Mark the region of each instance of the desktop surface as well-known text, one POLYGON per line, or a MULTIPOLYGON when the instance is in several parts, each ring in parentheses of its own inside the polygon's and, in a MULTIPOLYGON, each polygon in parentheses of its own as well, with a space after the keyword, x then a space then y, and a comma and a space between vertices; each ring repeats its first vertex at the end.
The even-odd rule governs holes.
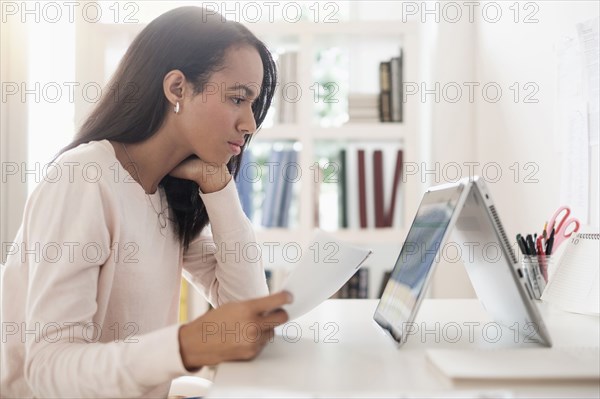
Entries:
MULTIPOLYGON (((428 299, 424 301, 405 345, 399 350, 395 343, 372 319, 378 300, 327 300, 309 313, 276 329, 277 335, 257 358, 248 362, 229 362, 219 365, 209 397, 217 398, 232 397, 403 397, 407 396, 496 397, 600 397, 600 381, 480 381, 453 383, 432 366, 426 355, 426 349, 495 349, 524 347, 537 348, 537 344, 525 342, 525 338, 518 336, 516 329, 503 329, 491 320, 477 299, 428 299)), ((554 344, 553 350, 572 347, 599 347, 599 317, 563 313, 540 302, 540 310, 550 330, 554 344)))

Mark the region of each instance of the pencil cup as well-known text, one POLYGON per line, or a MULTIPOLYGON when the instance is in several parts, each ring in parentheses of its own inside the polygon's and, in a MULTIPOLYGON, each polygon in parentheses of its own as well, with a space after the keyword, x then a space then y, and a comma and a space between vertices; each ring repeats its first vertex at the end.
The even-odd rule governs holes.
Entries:
POLYGON ((532 296, 536 299, 540 299, 547 283, 548 267, 552 257, 543 255, 539 256, 528 256, 523 257, 522 264, 522 269, 532 296))
POLYGON ((543 256, 532 256, 528 255, 523 258, 522 269, 531 294, 536 299, 540 299, 546 287, 546 282, 549 257, 543 256))

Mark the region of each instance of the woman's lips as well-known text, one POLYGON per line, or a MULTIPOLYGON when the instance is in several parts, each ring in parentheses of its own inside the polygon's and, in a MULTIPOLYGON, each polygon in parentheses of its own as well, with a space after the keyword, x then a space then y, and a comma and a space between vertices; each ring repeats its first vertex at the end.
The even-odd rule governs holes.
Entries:
POLYGON ((234 155, 239 155, 241 152, 241 146, 235 143, 229 142, 228 143, 230 148, 234 155))

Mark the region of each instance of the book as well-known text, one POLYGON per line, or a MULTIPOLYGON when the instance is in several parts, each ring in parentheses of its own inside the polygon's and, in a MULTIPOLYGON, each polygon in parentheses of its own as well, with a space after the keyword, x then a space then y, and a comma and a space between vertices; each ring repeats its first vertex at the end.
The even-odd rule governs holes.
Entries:
POLYGON ((294 184, 300 179, 296 171, 299 170, 297 160, 298 155, 296 150, 290 149, 286 150, 277 150, 272 152, 269 157, 268 162, 270 166, 268 170, 273 175, 268 175, 265 182, 265 195, 262 207, 263 214, 261 224, 265 227, 289 227, 289 214, 293 196, 294 184))
POLYGON ((369 268, 366 266, 364 266, 357 271, 359 276, 358 281, 358 299, 365 299, 369 298, 369 288, 368 290, 369 283, 369 268))
POLYGON ((179 323, 185 323, 189 321, 188 300, 189 300, 188 295, 188 289, 189 291, 188 282, 183 278, 181 278, 181 283, 179 303, 179 323))
POLYGON ((598 265, 600 264, 600 234, 590 234, 576 233, 571 236, 554 272, 550 276, 547 286, 542 295, 541 299, 558 307, 570 312, 596 315, 600 314, 600 273, 598 265))
POLYGON ((321 224, 320 212, 321 212, 320 198, 321 190, 322 183, 324 179, 324 172, 321 166, 317 166, 314 170, 315 176, 314 174, 314 179, 312 182, 313 186, 314 184, 313 197, 314 210, 313 217, 313 226, 320 226, 321 224))
POLYGON ((345 163, 346 167, 342 172, 343 173, 346 186, 346 206, 347 228, 356 229, 360 228, 359 193, 357 174, 358 176, 358 145, 353 143, 348 143, 346 146, 346 159, 345 163))
POLYGON ((398 206, 400 185, 403 171, 403 151, 399 145, 386 142, 372 142, 360 144, 349 144, 339 152, 341 178, 338 182, 339 227, 346 228, 378 228, 391 227, 399 225, 400 219, 396 212, 398 206))
POLYGON ((253 184, 248 175, 248 166, 253 163, 253 157, 251 151, 245 151, 240 164, 240 169, 235 180, 235 182, 242 208, 248 219, 252 220, 254 208, 253 205, 253 184))
POLYGON ((390 104, 391 106, 391 64, 388 60, 380 63, 379 72, 380 83, 379 106, 379 114, 381 122, 390 122, 392 119, 390 104))
POLYGON ((369 269, 367 266, 363 266, 333 295, 329 298, 334 299, 364 299, 368 298, 368 283, 369 269))
POLYGON ((293 193, 294 184, 299 180, 299 168, 297 160, 298 158, 298 152, 292 149, 286 151, 286 155, 283 169, 283 173, 282 180, 283 178, 282 197, 281 201, 278 205, 280 209, 279 212, 279 216, 277 226, 282 227, 289 227, 289 216, 293 193))
POLYGON ((384 272, 384 275, 381 281, 380 287, 379 289, 378 298, 381 298, 391 275, 391 270, 388 270, 384 272))
POLYGON ((375 150, 373 153, 373 170, 374 192, 375 227, 386 227, 386 221, 384 197, 384 181, 383 154, 382 150, 375 150))
POLYGON ((296 86, 298 81, 297 72, 298 53, 294 51, 290 51, 280 55, 278 59, 279 84, 277 88, 275 97, 278 114, 278 119, 279 123, 296 123, 297 116, 296 113, 296 105, 297 101, 296 96, 296 86))
POLYGON ((264 195, 265 195, 262 207, 262 226, 267 227, 276 227, 276 220, 275 209, 278 208, 277 203, 277 198, 280 194, 282 182, 281 176, 282 164, 284 155, 283 151, 273 151, 269 156, 268 161, 273 167, 268 169, 269 173, 266 177, 264 195), (272 171, 273 175, 269 175, 272 171))
POLYGON ((378 99, 379 101, 379 117, 381 122, 403 122, 403 52, 401 48, 399 54, 393 57, 388 61, 382 61, 379 65, 379 86, 380 90, 378 99))
POLYGON ((374 200, 375 193, 373 163, 373 154, 375 149, 383 147, 380 143, 372 142, 367 142, 362 145, 365 155, 365 164, 364 162, 365 171, 366 215, 366 228, 372 229, 376 227, 375 222, 375 198, 374 200))
POLYGON ((347 167, 346 156, 347 152, 345 149, 341 149, 339 156, 340 163, 339 184, 339 188, 338 192, 339 198, 338 208, 339 213, 340 227, 344 228, 348 228, 348 218, 347 199, 348 195, 347 192, 346 175, 345 171, 347 167))
POLYGON ((360 228, 367 228, 367 192, 365 156, 365 149, 359 149, 357 153, 358 177, 359 218, 360 222, 360 228))
POLYGON ((379 122, 378 94, 357 93, 350 93, 348 96, 348 114, 350 123, 374 123, 379 122))
POLYGON ((400 49, 400 55, 392 58, 390 62, 390 103, 391 121, 396 122, 401 122, 403 117, 402 86, 403 82, 402 77, 402 49, 400 49))
POLYGON ((269 269, 265 269, 265 277, 269 293, 273 292, 273 271, 269 269))
POLYGON ((289 151, 285 150, 277 151, 281 154, 274 169, 274 179, 277 180, 273 194, 272 207, 268 210, 270 214, 269 224, 268 227, 281 227, 281 219, 282 205, 284 196, 285 188, 288 182, 285 176, 285 171, 289 158, 289 151))
POLYGON ((392 190, 390 204, 388 209, 385 215, 385 226, 392 227, 394 224, 396 208, 398 192, 403 170, 403 150, 398 148, 396 155, 396 162, 394 170, 394 174, 392 186, 392 190))
POLYGON ((348 287, 348 298, 350 299, 354 299, 358 298, 359 275, 359 274, 358 270, 350 279, 346 284, 348 287))

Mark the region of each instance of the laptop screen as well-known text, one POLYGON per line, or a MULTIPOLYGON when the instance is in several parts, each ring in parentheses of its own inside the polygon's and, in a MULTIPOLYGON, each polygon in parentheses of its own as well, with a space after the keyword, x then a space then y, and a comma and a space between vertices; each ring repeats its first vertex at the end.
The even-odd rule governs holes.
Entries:
POLYGON ((396 340, 400 340, 399 333, 403 333, 406 323, 411 321, 411 316, 419 300, 424 294, 427 279, 430 274, 434 261, 439 260, 439 250, 453 214, 457 207, 463 187, 459 186, 452 190, 430 191, 425 194, 397 260, 376 311, 376 320, 393 335, 396 340))

